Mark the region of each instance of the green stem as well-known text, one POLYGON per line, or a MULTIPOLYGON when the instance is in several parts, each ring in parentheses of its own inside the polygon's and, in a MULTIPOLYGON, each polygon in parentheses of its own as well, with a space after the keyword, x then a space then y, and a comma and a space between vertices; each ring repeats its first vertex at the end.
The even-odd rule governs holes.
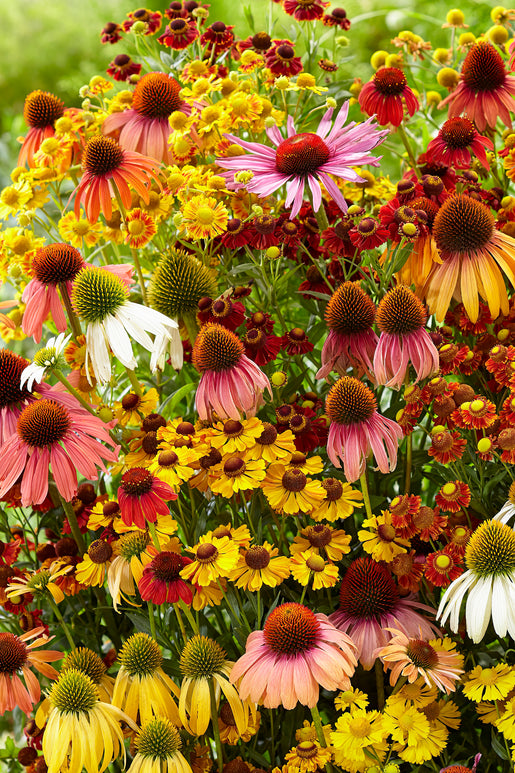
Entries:
POLYGON ((137 252, 135 249, 131 249, 132 256, 135 266, 141 290, 142 295, 143 303, 148 306, 148 300, 147 296, 145 283, 143 275, 141 266, 137 252))
POLYGON ((93 415, 97 415, 95 408, 83 398, 76 388, 71 385, 64 375, 60 370, 56 368, 52 368, 52 372, 54 375, 77 400, 85 409, 93 415))
POLYGON ((126 367, 126 371, 128 375, 130 381, 135 393, 141 397, 143 393, 143 390, 139 381, 136 376, 135 371, 132 370, 126 367))
POLYGON ((377 694, 377 698, 379 711, 383 710, 385 704, 385 700, 384 681, 382 664, 380 660, 376 658, 374 667, 375 669, 375 674, 377 694))
POLYGON ((192 346, 193 346, 197 337, 199 329, 196 317, 196 315, 192 313, 185 313, 182 318, 185 327, 188 333, 188 337, 192 346))
POLYGON ((77 518, 74 510, 70 503, 64 500, 60 493, 58 493, 61 503, 69 524, 72 535, 82 556, 86 551, 86 546, 78 524, 77 518))
POLYGON ((185 646, 187 644, 188 638, 180 610, 179 604, 174 602, 173 606, 181 632, 185 646))
POLYGON ((75 650, 76 646, 70 631, 63 617, 60 612, 56 603, 50 596, 48 599, 50 606, 59 622, 62 629, 71 648, 75 650))
POLYGON ((221 773, 223 766, 223 753, 218 722, 218 711, 213 681, 212 677, 209 681, 210 702, 211 714, 211 718, 216 751, 217 763, 219 773, 221 773))
POLYGON ((363 495, 367 517, 368 518, 372 518, 373 516, 370 499, 368 487, 367 477, 367 473, 366 468, 363 473, 360 477, 360 482, 361 488, 363 495))
POLYGON ((420 177, 420 171, 417 164, 411 145, 406 133, 403 125, 401 124, 398 128, 398 132, 404 145, 408 155, 409 160, 412 166, 413 170, 416 174, 419 179, 420 177))
POLYGON ((155 619, 154 614, 154 604, 150 601, 148 601, 148 607, 149 621, 152 638, 157 642, 157 635, 155 619))
POLYGON ((158 552, 161 552, 161 547, 157 533, 155 523, 147 522, 148 523, 148 527, 154 546, 158 552))
POLYGON ((317 223, 320 230, 322 232, 329 228, 329 224, 323 200, 318 210, 314 212, 317 223))
POLYGON ((198 626, 190 610, 183 600, 181 599, 179 602, 181 610, 183 611, 192 629, 195 634, 199 634, 198 626))
POLYGON ((325 748, 327 745, 324 735, 322 721, 317 707, 316 705, 310 709, 317 734, 318 740, 321 746, 325 748))
POLYGON ((72 306, 71 301, 65 281, 58 284, 62 299, 65 307, 72 331, 73 336, 75 340, 82 334, 82 332, 79 320, 72 306))

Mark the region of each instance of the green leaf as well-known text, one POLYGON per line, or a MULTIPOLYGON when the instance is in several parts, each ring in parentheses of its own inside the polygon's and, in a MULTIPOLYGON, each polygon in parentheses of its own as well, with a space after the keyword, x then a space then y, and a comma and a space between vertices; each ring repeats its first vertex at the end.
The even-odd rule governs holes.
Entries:
POLYGON ((171 395, 161 404, 160 409, 163 410, 166 406, 171 416, 176 405, 187 395, 195 393, 196 389, 196 385, 192 382, 181 387, 177 390, 171 395))

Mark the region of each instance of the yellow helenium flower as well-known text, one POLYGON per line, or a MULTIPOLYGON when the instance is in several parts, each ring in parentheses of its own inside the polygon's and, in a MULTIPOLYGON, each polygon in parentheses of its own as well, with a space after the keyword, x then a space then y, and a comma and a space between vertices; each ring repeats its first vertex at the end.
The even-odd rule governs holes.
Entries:
POLYGON ((75 575, 77 582, 89 586, 103 586, 106 576, 113 554, 113 550, 110 544, 102 539, 92 541, 87 553, 83 556, 83 560, 76 566, 75 575))
POLYGON ((190 464, 197 461, 203 452, 184 446, 181 447, 161 448, 148 468, 150 472, 176 490, 181 486, 183 482, 188 480, 195 474, 196 470, 190 464))
POLYGON ((366 711, 362 709, 352 709, 338 718, 334 731, 330 735, 332 744, 336 750, 340 750, 346 758, 362 763, 367 758, 364 751, 367 747, 382 743, 388 733, 381 713, 377 711, 366 711))
POLYGON ((499 663, 488 668, 484 668, 478 665, 471 671, 466 674, 463 679, 463 692, 467 698, 476 702, 484 700, 501 700, 507 697, 510 692, 515 686, 515 668, 511 667, 505 663, 499 663))
POLYGON ((272 509, 280 513, 292 515, 302 512, 309 514, 324 499, 324 490, 319 481, 310 480, 302 471, 296 469, 286 470, 283 464, 277 463, 271 465, 267 471, 266 476, 262 484, 263 491, 272 509))
POLYGON ((278 556, 278 548, 265 541, 262 545, 252 545, 240 555, 239 560, 229 578, 237 587, 254 592, 260 590, 263 584, 271 587, 276 587, 290 575, 290 560, 283 556, 278 556))
POLYGON ((243 454, 256 444, 256 439, 260 437, 263 431, 263 423, 255 417, 238 421, 231 419, 225 422, 217 422, 208 432, 207 437, 211 446, 215 447, 224 455, 243 454))
POLYGON ((324 768, 331 758, 331 751, 327 748, 323 748, 318 741, 305 740, 300 742, 297 746, 293 747, 285 756, 285 764, 282 769, 282 773, 313 773, 324 768))
POLYGON ((430 727, 430 731, 427 736, 420 738, 414 743, 407 746, 403 749, 394 745, 394 751, 395 749, 401 759, 410 763, 419 765, 439 755, 447 745, 448 735, 446 728, 442 726, 441 728, 430 727))
POLYGON ((433 728, 447 727, 455 730, 459 728, 461 723, 461 713, 459 708, 453 701, 441 699, 435 700, 421 709, 433 728))
POLYGON ((291 559, 291 573, 293 578, 303 586, 307 586, 311 579, 313 590, 319 590, 325 588, 334 587, 339 578, 338 568, 333 564, 327 563, 321 555, 316 552, 308 549, 307 551, 294 553, 291 559))
POLYGON ((343 482, 335 478, 327 478, 321 482, 325 495, 324 500, 312 511, 311 516, 315 521, 321 521, 326 520, 330 522, 345 518, 353 514, 354 508, 363 506, 363 495, 359 490, 355 489, 347 482, 343 482))
POLYGON ((101 223, 92 223, 84 217, 77 218, 72 210, 62 217, 58 222, 58 227, 59 233, 63 240, 75 247, 81 249, 84 245, 91 247, 97 243, 102 235, 103 227, 101 223))
POLYGON ((344 711, 355 708, 364 710, 369 704, 368 696, 363 692, 356 688, 352 687, 348 690, 340 692, 335 698, 334 702, 336 709, 343 712, 344 711))
POLYGON ((296 468, 300 470, 307 475, 313 475, 321 473, 324 466, 323 461, 320 456, 307 457, 306 455, 299 451, 295 451, 288 462, 286 468, 288 470, 296 468))
POLYGON ((505 709, 501 716, 495 723, 498 729, 504 736, 508 740, 515 741, 515 698, 513 698, 507 702, 505 709))
POLYGON ((391 734, 394 741, 410 746, 414 746, 426 739, 430 733, 430 727, 429 722, 423 713, 412 706, 396 701, 392 704, 388 699, 384 712, 384 725, 387 732, 391 734))
POLYGON ((239 456, 232 455, 228 457, 218 466, 212 469, 214 477, 209 486, 213 492, 228 498, 237 493, 243 491, 258 489, 265 476, 265 464, 264 460, 247 461, 239 456))
POLYGON ((379 516, 375 516, 365 519, 362 524, 364 528, 358 531, 358 538, 362 544, 364 550, 371 555, 375 561, 380 561, 391 562, 396 555, 406 552, 410 545, 409 540, 398 537, 395 529, 392 523, 392 516, 389 511, 385 511, 379 516))
POLYGON ((350 551, 350 543, 351 537, 343 530, 334 529, 322 523, 318 523, 302 529, 300 535, 296 535, 293 542, 290 546, 291 553, 294 554, 308 550, 325 555, 331 561, 341 561, 342 557, 350 551))
POLYGON ((294 434, 289 429, 279 434, 275 426, 267 422, 262 422, 262 433, 257 437, 254 445, 247 451, 246 458, 251 459, 263 459, 266 463, 270 464, 280 460, 283 461, 290 457, 296 450, 294 434))
POLYGON ((135 392, 128 392, 122 399, 121 403, 116 404, 115 409, 115 414, 118 421, 121 426, 134 425, 140 425, 143 418, 154 412, 158 402, 159 398, 158 392, 155 388, 151 388, 146 392, 139 395, 135 392))
POLYGON ((222 202, 217 202, 216 198, 199 194, 191 197, 184 205, 181 212, 182 216, 181 230, 185 230, 188 237, 195 240, 202 239, 210 239, 224 232, 229 218, 228 210, 222 202))
POLYGON ((178 709, 173 696, 179 697, 179 688, 165 673, 162 668, 162 655, 158 645, 147 633, 139 632, 130 637, 124 644, 119 652, 118 657, 121 664, 113 689, 112 704, 123 710, 136 722, 138 717, 141 723, 149 722, 155 716, 164 716, 170 718, 177 726, 181 725, 178 709))
POLYGON ((188 550, 194 554, 193 562, 182 569, 180 573, 181 577, 196 585, 205 588, 222 577, 228 577, 238 561, 239 553, 238 545, 227 536, 220 538, 204 536, 200 537, 198 545, 188 550))
POLYGON ((240 740, 246 743, 258 732, 261 718, 260 712, 256 711, 255 704, 248 702, 249 711, 247 717, 247 727, 241 734, 238 730, 230 704, 226 700, 220 707, 218 718, 218 724, 222 743, 226 743, 234 746, 238 744, 240 740))

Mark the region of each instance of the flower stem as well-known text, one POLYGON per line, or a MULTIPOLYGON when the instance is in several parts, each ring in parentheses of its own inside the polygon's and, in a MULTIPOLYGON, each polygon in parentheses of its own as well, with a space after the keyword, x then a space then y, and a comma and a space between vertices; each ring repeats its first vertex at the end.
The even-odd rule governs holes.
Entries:
POLYGON ((208 680, 209 682, 210 703, 211 713, 211 718, 215 743, 218 771, 221 773, 223 766, 223 753, 218 722, 218 712, 214 687, 213 680, 212 678, 208 680))
POLYGON ((188 638, 180 610, 180 607, 178 603, 174 603, 173 606, 181 632, 183 639, 185 645, 188 640, 188 638))
POLYGON ((363 495, 367 517, 368 518, 372 518, 373 516, 368 488, 367 473, 366 468, 363 473, 360 477, 360 482, 361 488, 363 495))
POLYGON ((194 633, 196 634, 200 633, 196 622, 190 610, 183 600, 181 599, 179 603, 181 608, 185 615, 194 633))
POLYGON ((417 164, 410 142, 406 133, 403 125, 402 124, 398 126, 398 132, 404 145, 407 152, 408 157, 414 171, 418 178, 420 178, 420 171, 417 164))
POLYGON ((76 341, 82 332, 79 320, 72 306, 67 286, 65 282, 60 282, 59 287, 62 299, 65 307, 72 331, 73 337, 76 341))
POLYGON ((81 405, 84 408, 93 415, 97 415, 96 411, 82 396, 75 387, 73 387, 60 370, 56 368, 52 368, 52 372, 55 376, 65 387, 77 400, 81 405))
POLYGON ((126 367, 126 371, 134 391, 137 395, 141 397, 143 393, 143 391, 140 383, 136 376, 135 371, 132 370, 126 367))
POLYGON ((316 705, 310 708, 318 739, 321 746, 325 748, 327 745, 324 735, 322 721, 317 707, 316 705))
POLYGON ((193 346, 195 342, 199 330, 196 315, 192 313, 185 313, 182 318, 184 325, 186 328, 191 345, 193 346))
POLYGON ((144 305, 148 306, 148 300, 147 296, 145 283, 138 255, 136 250, 132 249, 131 251, 137 274, 141 290, 144 305))
POLYGON ((149 621, 152 638, 157 642, 157 635, 155 619, 154 612, 154 604, 150 601, 148 601, 148 607, 149 621))
POLYGON ((52 598, 48 598, 49 604, 58 620, 60 625, 67 640, 71 648, 75 650, 76 646, 70 631, 63 617, 60 612, 56 603, 52 598))
POLYGON ((64 500, 60 493, 58 493, 61 503, 69 524, 71 532, 79 551, 83 555, 86 551, 86 546, 78 524, 77 518, 74 510, 70 503, 64 500))
POLYGON ((385 698, 384 683, 383 670, 381 662, 379 659, 375 659, 375 665, 374 663, 377 694, 378 707, 381 712, 384 708, 385 702, 385 698))
POLYGON ((161 552, 161 546, 158 537, 156 528, 155 523, 151 522, 148 522, 148 527, 154 546, 158 552, 161 552))

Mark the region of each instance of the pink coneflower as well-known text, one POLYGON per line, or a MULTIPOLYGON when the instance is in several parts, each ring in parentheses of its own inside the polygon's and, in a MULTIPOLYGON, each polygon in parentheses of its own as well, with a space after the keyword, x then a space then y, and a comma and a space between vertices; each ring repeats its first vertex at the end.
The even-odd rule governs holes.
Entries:
POLYGON ((465 169, 470 167, 474 158, 478 159, 483 166, 488 169, 489 165, 485 149, 493 150, 493 143, 489 138, 481 136, 476 130, 473 124, 467 117, 454 117, 447 120, 441 128, 436 138, 431 141, 427 148, 427 153, 432 160, 446 165, 465 169))
POLYGON ((155 556, 150 563, 145 566, 142 577, 138 584, 138 589, 143 600, 150 601, 155 604, 176 603, 182 600, 186 605, 191 605, 194 594, 193 587, 180 577, 180 571, 187 565, 192 563, 192 559, 170 551, 163 551, 155 556))
POLYGON ((416 372, 416 381, 420 381, 439 371, 439 354, 429 334, 424 328, 428 316, 422 304, 409 287, 400 284, 388 292, 380 302, 377 312, 377 323, 381 333, 374 357, 374 368, 375 378, 378 384, 400 389, 403 384, 411 362, 416 372))
POLYGON ((245 654, 237 660, 230 674, 231 681, 238 684, 239 694, 243 701, 249 699, 268 708, 275 708, 281 705, 288 710, 294 709, 298 702, 311 708, 318 703, 320 686, 331 691, 350 688, 350 679, 357 664, 355 656, 356 647, 348 636, 337 630, 324 614, 316 614, 301 604, 290 602, 279 606, 269 615, 263 630, 251 633, 247 640, 245 654))
POLYGON ((110 114, 103 123, 102 130, 105 135, 119 134, 119 145, 126 151, 136 152, 167 164, 174 164, 173 158, 168 146, 168 140, 171 130, 168 118, 174 111, 189 112, 185 102, 179 96, 181 86, 173 77, 162 72, 151 72, 144 75, 136 85, 133 96, 132 108, 121 112, 110 114))
POLYGON ((192 356, 193 364, 202 375, 197 390, 195 402, 199 417, 203 420, 212 420, 215 411, 219 419, 230 419, 239 420, 244 413, 249 417, 254 416, 263 401, 262 395, 266 389, 271 395, 271 388, 269 380, 256 364, 244 354, 244 346, 240 339, 231 331, 218 324, 206 324, 201 329, 195 341, 192 356))
POLYGON ((114 462, 118 460, 117 449, 107 449, 102 443, 114 446, 105 424, 87 411, 69 394, 49 389, 44 392, 49 396, 35 400, 25 407, 18 417, 16 430, 2 446, 0 458, 0 497, 4 495, 21 476, 21 496, 22 506, 36 505, 43 502, 48 492, 49 466, 60 494, 70 502, 77 492, 77 471, 87 479, 92 480, 98 478, 97 467, 105 470, 104 460, 114 462))
POLYGON ((121 512, 121 519, 126 526, 135 526, 143 532, 147 527, 147 522, 152 523, 156 522, 158 515, 169 515, 169 508, 166 502, 177 499, 177 495, 170 486, 162 481, 151 473, 146 468, 134 467, 123 474, 120 487, 118 488, 117 497, 121 512))
POLYGON ((26 405, 34 399, 28 389, 20 387, 21 374, 30 363, 22 357, 3 347, 0 351, 0 445, 4 443, 16 430, 18 418, 26 405))
POLYGON ((70 296, 72 288, 72 281, 84 264, 81 253, 75 248, 65 243, 53 243, 38 249, 31 262, 31 271, 34 277, 26 286, 21 299, 26 305, 22 322, 22 328, 25 335, 33 337, 36 344, 40 341, 42 334, 42 326, 50 313, 58 331, 63 333, 67 328, 67 322, 64 309, 58 291, 58 286, 70 296))
POLYGON ((0 716, 18 706, 26 714, 31 714, 34 704, 39 702, 41 695, 40 685, 30 668, 33 667, 50 679, 56 679, 59 673, 48 663, 63 658, 63 653, 53 650, 41 650, 35 652, 36 648, 52 640, 43 634, 45 629, 41 626, 28 631, 19 636, 11 633, 4 632, 0 633, 0 716), (25 644, 31 639, 35 639, 29 644, 25 644), (20 677, 25 679, 25 685, 20 677))
POLYGON ((112 199, 118 190, 124 208, 131 209, 132 202, 130 184, 148 205, 150 197, 150 186, 153 180, 158 181, 159 164, 152 158, 121 148, 113 139, 99 135, 91 138, 86 144, 82 158, 83 175, 76 190, 74 212, 78 219, 82 202, 89 222, 96 222, 101 210, 107 220, 112 218, 112 199))
POLYGON ((407 84, 406 76, 400 69, 393 67, 381 67, 374 75, 371 81, 365 84, 359 93, 358 100, 361 110, 369 116, 375 115, 379 124, 384 126, 390 124, 397 127, 403 122, 405 109, 410 118, 419 108, 419 103, 413 91, 407 84))
POLYGON ((397 585, 387 568, 368 557, 362 557, 353 561, 343 578, 340 590, 340 608, 329 616, 329 620, 340 630, 348 634, 357 647, 357 656, 364 669, 369 671, 373 666, 376 658, 375 649, 387 644, 393 635, 386 629, 394 625, 410 636, 419 636, 420 632, 428 639, 439 634, 439 629, 419 613, 428 612, 434 616, 436 610, 417 601, 414 595, 401 597, 397 585))
POLYGON ((414 638, 395 628, 390 628, 389 632, 393 635, 388 644, 378 649, 376 654, 383 662, 386 669, 391 667, 390 684, 394 686, 401 677, 406 677, 409 683, 415 682, 421 676, 429 687, 435 687, 448 694, 456 689, 456 683, 464 672, 462 656, 454 650, 446 650, 440 641, 436 640, 427 641, 420 631, 414 638))
POLYGON ((449 105, 449 118, 454 118, 464 112, 467 117, 475 123, 480 133, 488 126, 494 130, 498 116, 505 126, 511 127, 511 112, 515 111, 515 77, 508 75, 501 57, 494 46, 489 41, 480 41, 470 49, 463 63, 459 86, 438 105, 439 110, 445 105, 449 105))
POLYGON ((29 167, 35 166, 34 155, 39 149, 43 141, 55 134, 54 124, 57 119, 64 115, 64 104, 59 98, 48 92, 37 90, 30 93, 26 98, 23 113, 25 123, 29 126, 29 130, 24 140, 18 158, 18 165, 23 167, 26 163, 29 167))
POLYGON ((243 185, 233 182, 232 173, 224 173, 230 188, 237 190, 243 188, 262 197, 267 196, 286 184, 287 193, 285 207, 292 206, 290 220, 300 212, 307 184, 312 195, 314 211, 318 211, 322 203, 321 182, 342 211, 347 212, 346 200, 330 175, 357 183, 363 180, 351 167, 367 164, 378 167, 379 159, 371 155, 370 151, 378 145, 386 135, 386 131, 378 131, 370 119, 358 125, 353 122, 343 127, 348 114, 349 102, 342 106, 331 129, 333 109, 329 108, 323 116, 316 133, 296 133, 291 116, 287 123, 287 139, 283 138, 277 126, 266 129, 267 135, 276 147, 272 148, 262 144, 244 141, 233 135, 224 135, 232 142, 249 151, 248 155, 217 159, 217 165, 229 170, 247 169, 253 172, 253 179, 243 185))
POLYGON ((322 366, 316 374, 316 378, 326 378, 333 370, 343 376, 349 367, 356 367, 360 373, 366 373, 369 377, 373 377, 372 359, 379 339, 372 328, 375 317, 376 309, 374 303, 356 282, 344 282, 333 294, 328 303, 325 313, 325 319, 330 331, 322 350, 321 360, 322 366))
POLYGON ((341 468, 343 460, 344 473, 349 483, 357 480, 364 471, 369 453, 373 452, 379 471, 386 473, 396 468, 398 443, 403 437, 402 429, 396 422, 377 413, 377 402, 371 390, 359 380, 348 376, 343 376, 332 386, 326 399, 326 414, 331 421, 327 443, 327 453, 335 467, 341 468))

